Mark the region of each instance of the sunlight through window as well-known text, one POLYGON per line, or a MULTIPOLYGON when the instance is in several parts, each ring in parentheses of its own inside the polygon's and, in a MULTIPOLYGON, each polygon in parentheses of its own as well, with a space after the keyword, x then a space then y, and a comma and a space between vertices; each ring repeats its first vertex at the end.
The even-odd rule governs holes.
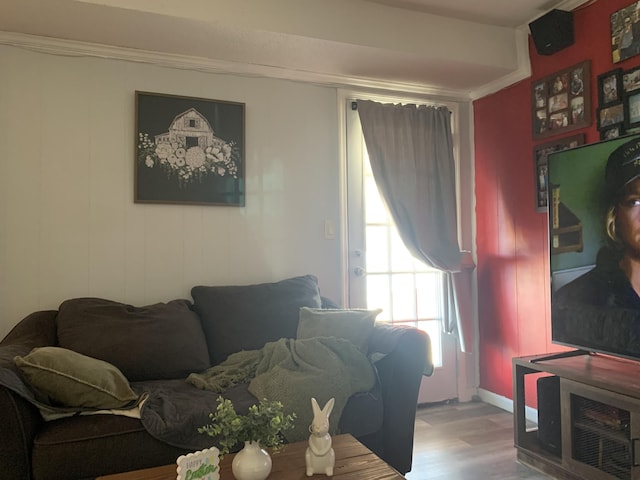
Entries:
POLYGON ((367 303, 369 308, 382 308, 383 312, 378 316, 378 320, 398 324, 412 325, 427 332, 431 339, 433 360, 436 367, 442 366, 442 362, 440 334, 442 318, 442 273, 415 259, 409 252, 402 241, 376 186, 367 155, 364 174, 365 194, 366 281, 367 303))

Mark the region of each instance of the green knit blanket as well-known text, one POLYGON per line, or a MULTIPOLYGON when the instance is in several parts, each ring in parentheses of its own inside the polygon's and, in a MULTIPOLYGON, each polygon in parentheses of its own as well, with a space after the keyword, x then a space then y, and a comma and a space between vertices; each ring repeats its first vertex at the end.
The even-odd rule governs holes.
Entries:
POLYGON ((201 389, 222 392, 235 384, 249 382, 249 392, 259 399, 279 400, 283 404, 285 413, 296 413, 295 429, 285 432, 286 441, 294 442, 306 439, 313 416, 310 399, 314 396, 322 407, 329 398, 335 398, 335 405, 330 418, 330 434, 339 433, 337 428, 343 409, 351 395, 371 390, 375 386, 376 377, 374 369, 367 357, 350 341, 333 337, 315 337, 307 339, 283 339, 268 343, 261 350, 243 351, 231 355, 223 362, 200 373, 191 373, 186 381, 201 389))

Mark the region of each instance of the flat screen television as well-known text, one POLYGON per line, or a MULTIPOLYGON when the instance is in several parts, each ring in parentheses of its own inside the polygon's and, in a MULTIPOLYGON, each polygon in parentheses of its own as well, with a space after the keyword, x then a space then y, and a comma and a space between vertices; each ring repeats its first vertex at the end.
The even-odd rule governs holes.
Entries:
POLYGON ((557 152, 550 154, 548 158, 547 173, 549 250, 551 283, 551 322, 553 343, 576 348, 565 354, 602 353, 640 360, 640 310, 618 305, 617 301, 609 301, 617 295, 608 296, 604 293, 613 283, 602 284, 607 288, 598 288, 585 295, 572 293, 576 291, 576 286, 582 287, 589 275, 593 278, 596 259, 607 242, 605 219, 608 210, 605 183, 605 167, 610 154, 621 145, 632 140, 639 139, 640 135, 630 135, 557 152), (607 297, 604 303, 600 297, 607 297))

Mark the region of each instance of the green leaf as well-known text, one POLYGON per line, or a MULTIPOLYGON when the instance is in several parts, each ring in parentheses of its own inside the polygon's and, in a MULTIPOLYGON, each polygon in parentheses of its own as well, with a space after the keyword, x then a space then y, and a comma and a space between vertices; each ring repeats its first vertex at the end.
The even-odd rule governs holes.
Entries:
POLYGON ((228 453, 236 444, 248 441, 260 442, 261 447, 270 448, 275 452, 282 448, 284 441, 282 432, 293 428, 296 417, 295 413, 287 414, 283 413, 283 406, 281 402, 264 399, 260 401, 258 405, 252 405, 249 409, 247 415, 238 415, 231 401, 220 396, 217 400, 218 404, 215 412, 208 415, 212 423, 198 428, 198 432, 214 437, 218 437, 221 455, 228 453))

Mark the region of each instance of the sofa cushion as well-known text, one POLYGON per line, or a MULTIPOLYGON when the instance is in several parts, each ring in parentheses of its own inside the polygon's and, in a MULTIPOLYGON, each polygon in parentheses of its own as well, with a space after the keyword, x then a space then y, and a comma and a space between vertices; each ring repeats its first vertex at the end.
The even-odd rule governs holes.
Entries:
POLYGON ((130 387, 129 383, 122 373, 114 366, 106 362, 99 360, 60 347, 43 347, 34 349, 23 357, 19 356, 15 358, 16 365, 29 384, 35 388, 38 392, 47 396, 50 404, 71 407, 103 409, 120 409, 131 406, 138 400, 138 396, 130 387))
POLYGON ((356 309, 319 309, 304 307, 300 309, 297 335, 298 339, 317 337, 337 337, 349 340, 361 351, 366 354, 369 338, 373 330, 376 317, 383 310, 379 309, 372 310, 356 309))
POLYGON ((68 418, 60 421, 48 422, 39 429, 33 443, 32 460, 32 479, 37 480, 54 480, 87 479, 108 474, 147 468, 174 463, 178 457, 190 451, 172 446, 155 439, 148 433, 139 420, 116 415, 94 415, 68 418))
POLYGON ((267 342, 275 341, 281 338, 296 338, 300 307, 320 308, 321 301, 316 276, 306 275, 287 279, 278 282, 239 286, 197 286, 191 289, 195 311, 201 316, 211 358, 212 365, 218 364, 231 354, 243 350, 253 350, 262 348, 267 342))
POLYGON ((60 305, 57 318, 59 346, 106 361, 118 367, 130 381, 183 378, 190 373, 201 371, 209 367, 209 355, 200 319, 191 309, 191 303, 187 300, 174 300, 170 302, 138 307, 99 298, 79 298, 65 301, 60 305))

